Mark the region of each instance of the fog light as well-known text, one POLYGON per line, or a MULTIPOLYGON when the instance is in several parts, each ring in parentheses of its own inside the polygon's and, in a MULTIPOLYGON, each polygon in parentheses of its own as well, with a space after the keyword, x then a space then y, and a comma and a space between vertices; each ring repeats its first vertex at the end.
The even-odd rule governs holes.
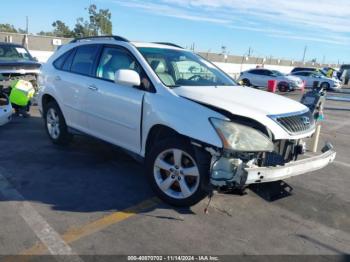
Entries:
POLYGON ((213 164, 211 178, 211 183, 215 186, 223 186, 227 184, 227 182, 232 182, 236 180, 236 176, 238 172, 242 167, 243 163, 243 161, 239 159, 228 159, 223 157, 218 160, 213 164))

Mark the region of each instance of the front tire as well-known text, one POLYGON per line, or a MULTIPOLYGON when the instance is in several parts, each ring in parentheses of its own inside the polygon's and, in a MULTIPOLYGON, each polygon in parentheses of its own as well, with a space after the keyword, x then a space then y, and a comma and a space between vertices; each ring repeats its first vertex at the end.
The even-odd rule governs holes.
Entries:
POLYGON ((322 83, 320 87, 324 89, 325 90, 330 90, 330 84, 326 82, 322 83))
POLYGON ((280 82, 278 85, 278 88, 280 92, 286 92, 290 91, 290 85, 288 83, 284 82, 280 82))
POLYGON ((72 137, 72 136, 68 131, 68 129, 63 115, 57 103, 53 101, 48 103, 45 107, 44 114, 44 118, 46 130, 49 137, 54 144, 61 145, 66 145, 71 141, 72 137))
POLYGON ((249 87, 251 87, 252 86, 250 80, 245 78, 245 79, 242 80, 243 85, 249 87))
POLYGON ((154 191, 160 199, 169 204, 174 206, 185 207, 191 206, 197 203, 207 195, 209 182, 209 173, 210 161, 203 160, 207 157, 198 157, 192 145, 184 139, 180 138, 172 138, 161 141, 154 146, 147 155, 146 160, 146 171, 151 185, 154 191), (201 158, 198 162, 197 158, 201 158))

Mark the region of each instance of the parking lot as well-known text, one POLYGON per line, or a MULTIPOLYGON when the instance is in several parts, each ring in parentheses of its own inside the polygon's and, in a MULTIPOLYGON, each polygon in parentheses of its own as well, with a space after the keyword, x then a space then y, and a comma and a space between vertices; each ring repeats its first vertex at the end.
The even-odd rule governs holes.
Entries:
MULTIPOLYGON (((265 254, 345 255, 350 253, 350 156, 349 152, 350 142, 350 101, 327 100, 325 115, 326 119, 322 125, 321 142, 331 141, 338 152, 336 162, 323 170, 286 181, 294 189, 291 195, 274 200, 270 199, 271 187, 261 186, 248 189, 247 195, 229 194, 215 194, 207 214, 204 213, 208 198, 188 209, 177 209, 163 203, 154 196, 143 173, 144 167, 117 148, 88 137, 76 136, 73 144, 65 148, 53 146, 47 137, 37 108, 33 106, 30 119, 16 118, 9 124, 0 128, 0 255, 74 254, 85 255, 143 254, 147 255, 176 254, 198 254, 219 255, 246 254, 250 255, 265 254)), ((329 93, 333 97, 350 98, 350 89, 346 89, 341 93, 329 93)), ((291 94, 293 98, 298 99, 297 95, 291 94)))

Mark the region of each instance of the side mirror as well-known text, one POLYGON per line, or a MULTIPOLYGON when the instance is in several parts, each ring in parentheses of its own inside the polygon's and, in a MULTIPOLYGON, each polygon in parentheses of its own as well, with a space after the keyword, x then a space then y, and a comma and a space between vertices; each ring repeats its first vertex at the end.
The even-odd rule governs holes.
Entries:
POLYGON ((37 57, 33 57, 33 59, 35 62, 39 62, 38 58, 37 57))
POLYGON ((127 69, 120 69, 122 70, 118 70, 115 74, 115 83, 121 85, 133 87, 136 86, 140 86, 141 82, 140 76, 139 75, 136 71, 127 69))

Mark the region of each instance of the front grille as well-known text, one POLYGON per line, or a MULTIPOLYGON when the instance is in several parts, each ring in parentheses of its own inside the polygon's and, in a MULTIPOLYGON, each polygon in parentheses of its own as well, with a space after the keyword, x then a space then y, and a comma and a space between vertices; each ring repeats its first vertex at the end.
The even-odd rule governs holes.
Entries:
POLYGON ((303 133, 308 131, 315 127, 315 121, 310 111, 309 111, 294 115, 282 116, 274 117, 275 121, 278 123, 285 129, 290 133, 295 134, 303 133))

